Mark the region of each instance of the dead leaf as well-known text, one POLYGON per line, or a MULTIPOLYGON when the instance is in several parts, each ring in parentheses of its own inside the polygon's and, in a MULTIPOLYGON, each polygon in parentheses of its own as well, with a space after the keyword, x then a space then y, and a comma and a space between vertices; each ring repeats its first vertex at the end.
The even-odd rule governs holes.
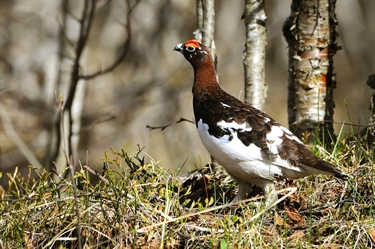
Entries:
POLYGON ((289 227, 289 224, 286 223, 283 218, 276 213, 275 214, 275 225, 287 227, 289 227))
POLYGON ((304 218, 304 217, 301 216, 295 208, 289 207, 288 207, 286 211, 286 213, 290 219, 295 224, 302 225, 300 224, 305 224, 306 222, 304 218))
POLYGON ((296 231, 288 238, 292 240, 299 239, 303 238, 305 235, 304 231, 302 230, 298 230, 296 231))
POLYGON ((374 243, 375 241, 375 227, 373 230, 372 228, 369 232, 369 234, 370 236, 374 243))
POLYGON ((272 235, 273 234, 274 226, 275 225, 271 224, 267 227, 266 232, 269 234, 267 235, 272 235))

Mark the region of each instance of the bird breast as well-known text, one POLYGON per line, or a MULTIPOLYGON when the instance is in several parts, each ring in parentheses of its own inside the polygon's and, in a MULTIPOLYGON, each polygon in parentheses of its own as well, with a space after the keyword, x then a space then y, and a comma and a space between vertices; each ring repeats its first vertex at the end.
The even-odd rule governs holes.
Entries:
POLYGON ((281 168, 275 165, 270 162, 264 161, 264 155, 259 147, 252 143, 248 146, 244 145, 237 135, 235 131, 230 135, 225 135, 220 137, 216 137, 209 134, 209 126, 200 119, 197 124, 198 132, 202 142, 208 151, 215 159, 215 160, 227 170, 229 174, 233 175, 235 178, 247 181, 252 178, 260 178, 274 180, 274 179, 283 178, 283 174, 281 168))

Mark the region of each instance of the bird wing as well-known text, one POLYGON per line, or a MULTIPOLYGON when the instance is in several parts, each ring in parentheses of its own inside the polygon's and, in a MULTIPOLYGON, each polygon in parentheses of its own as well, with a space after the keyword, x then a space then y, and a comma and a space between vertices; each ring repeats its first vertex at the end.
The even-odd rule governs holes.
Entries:
POLYGON ((283 174, 275 177, 285 178, 297 178, 313 174, 330 174, 340 177, 344 174, 329 163, 321 160, 311 153, 305 145, 290 131, 278 123, 266 114, 251 106, 243 103, 229 94, 219 92, 214 98, 209 98, 202 101, 194 100, 194 108, 197 122, 201 119, 209 128, 208 132, 212 135, 218 138, 228 135, 229 140, 234 133, 242 143, 248 148, 253 143, 260 151, 259 156, 255 159, 271 165, 279 167, 283 174))
POLYGON ((232 99, 228 102, 221 101, 223 119, 227 121, 227 130, 229 126, 234 131, 245 146, 249 146, 252 143, 261 149, 261 157, 259 160, 279 167, 284 174, 279 177, 297 178, 303 176, 314 174, 332 174, 340 177, 339 171, 332 165, 324 161, 319 159, 309 151, 307 147, 289 130, 278 123, 266 114, 257 109, 238 101, 232 99))

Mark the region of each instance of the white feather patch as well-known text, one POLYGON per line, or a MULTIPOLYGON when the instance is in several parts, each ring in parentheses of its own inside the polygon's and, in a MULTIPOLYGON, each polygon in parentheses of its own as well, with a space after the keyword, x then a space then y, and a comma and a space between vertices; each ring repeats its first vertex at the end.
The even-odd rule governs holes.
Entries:
POLYGON ((265 117, 264 120, 265 123, 268 123, 271 119, 269 117, 265 117))
POLYGON ((284 133, 282 129, 278 126, 272 126, 271 128, 271 132, 266 135, 266 142, 268 147, 272 154, 278 155, 279 154, 278 150, 278 146, 282 144, 283 140, 282 141, 281 137, 284 133))
POLYGON ((221 103, 223 107, 227 107, 229 108, 232 107, 222 102, 219 103, 221 103))
POLYGON ((248 182, 252 179, 262 178, 272 180, 285 177, 294 178, 300 177, 305 175, 303 168, 291 165, 287 160, 282 160, 278 154, 277 145, 281 145, 282 139, 278 136, 282 136, 284 133, 283 129, 278 126, 274 126, 271 131, 267 136, 267 144, 271 152, 275 155, 274 160, 267 158, 259 147, 254 144, 247 146, 238 138, 236 130, 245 129, 246 124, 239 124, 235 122, 228 123, 223 121, 219 122, 218 125, 223 128, 228 128, 232 133, 233 138, 229 140, 229 134, 218 138, 208 133, 209 126, 199 119, 198 124, 198 132, 204 145, 210 154, 232 175, 237 179, 241 179, 248 182))
POLYGON ((285 135, 288 139, 296 141, 299 143, 303 144, 302 141, 289 130, 286 128, 282 126, 279 127, 286 133, 285 135))
POLYGON ((223 121, 218 122, 217 125, 222 128, 225 129, 230 129, 231 131, 238 130, 244 131, 248 131, 248 132, 252 130, 252 128, 251 127, 247 127, 247 123, 245 122, 241 124, 238 124, 238 123, 234 121, 230 122, 228 122, 221 120, 223 121))

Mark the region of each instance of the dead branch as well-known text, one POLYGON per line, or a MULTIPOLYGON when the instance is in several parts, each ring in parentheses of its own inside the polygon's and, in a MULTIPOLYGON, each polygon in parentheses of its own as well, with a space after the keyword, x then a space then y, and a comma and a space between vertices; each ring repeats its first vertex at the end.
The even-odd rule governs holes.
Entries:
POLYGON ((147 128, 151 130, 153 130, 160 129, 162 131, 169 127, 182 122, 188 122, 194 124, 194 121, 187 119, 181 117, 180 119, 174 122, 170 123, 166 125, 158 126, 154 126, 146 125, 146 129, 147 128))
MULTIPOLYGON (((128 53, 131 39, 131 14, 140 1, 137 1, 132 5, 130 0, 125 0, 127 11, 125 29, 127 33, 127 37, 123 47, 123 51, 117 59, 113 63, 103 70, 99 69, 97 72, 87 75, 82 75, 80 71, 81 66, 80 62, 83 52, 86 47, 92 25, 97 7, 97 0, 85 0, 81 17, 76 19, 80 25, 79 37, 76 43, 75 52, 70 78, 70 84, 63 110, 63 115, 58 115, 55 119, 55 123, 54 127, 58 131, 64 118, 68 118, 67 137, 65 138, 58 134, 55 143, 55 150, 51 161, 56 161, 61 147, 61 139, 67 139, 67 145, 64 149, 66 154, 72 157, 72 163, 74 163, 76 153, 73 149, 72 141, 73 131, 73 124, 72 107, 77 90, 77 85, 80 80, 88 80, 103 75, 112 71, 122 62, 128 53)), ((63 11, 68 11, 67 6, 63 6, 63 11)), ((65 179, 69 173, 69 169, 64 175, 65 179)), ((62 37, 65 38, 64 34, 65 30, 62 30, 62 37)))
POLYGON ((129 50, 131 38, 131 15, 133 11, 140 1, 136 1, 133 6, 131 5, 130 0, 125 0, 125 2, 127 6, 128 11, 126 17, 126 21, 125 28, 127 35, 127 37, 123 45, 123 51, 115 61, 105 69, 100 69, 96 72, 92 74, 86 75, 79 75, 79 79, 89 80, 108 73, 112 72, 115 68, 121 64, 127 55, 129 50))
MULTIPOLYGON (((68 93, 64 107, 61 115, 60 116, 60 121, 61 125, 64 121, 64 114, 66 113, 68 117, 68 132, 67 137, 63 136, 63 142, 68 144, 64 148, 65 150, 65 156, 67 161, 67 165, 69 168, 69 161, 67 158, 72 157, 72 163, 74 163, 74 153, 72 145, 73 127, 72 107, 79 79, 80 60, 87 42, 89 34, 93 21, 96 7, 96 0, 85 0, 81 19, 79 20, 80 26, 80 30, 79 37, 77 43, 74 63, 72 67, 70 85, 68 93)), ((68 176, 70 169, 65 172, 64 179, 68 176)), ((59 148, 59 146, 56 147, 59 148)))
POLYGON ((31 150, 29 148, 27 145, 18 134, 14 128, 10 119, 9 118, 4 106, 0 103, 0 119, 6 133, 9 137, 17 146, 28 161, 30 165, 35 166, 42 169, 42 165, 31 150))

